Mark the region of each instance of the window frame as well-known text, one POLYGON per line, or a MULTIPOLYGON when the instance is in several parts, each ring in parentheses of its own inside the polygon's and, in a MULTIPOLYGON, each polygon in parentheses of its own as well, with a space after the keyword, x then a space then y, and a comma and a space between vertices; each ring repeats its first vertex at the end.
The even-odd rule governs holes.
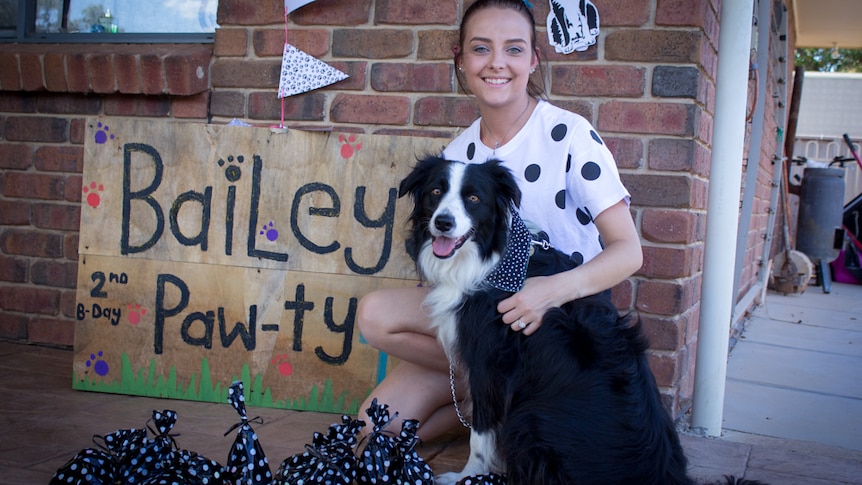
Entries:
POLYGON ((35 31, 36 11, 36 0, 18 0, 18 9, 15 29, 0 29, 0 43, 49 43, 72 44, 189 44, 205 44, 214 42, 215 32, 209 33, 68 33, 41 33, 35 31))

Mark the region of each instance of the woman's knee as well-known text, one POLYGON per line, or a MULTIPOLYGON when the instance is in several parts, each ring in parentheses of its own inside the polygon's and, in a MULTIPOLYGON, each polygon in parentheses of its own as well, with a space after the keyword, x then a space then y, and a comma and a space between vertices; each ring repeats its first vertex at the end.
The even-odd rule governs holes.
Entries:
POLYGON ((380 291, 374 291, 361 298, 357 307, 356 320, 356 324, 365 340, 371 345, 374 346, 380 336, 386 333, 381 315, 384 315, 381 311, 385 304, 385 294, 380 291))

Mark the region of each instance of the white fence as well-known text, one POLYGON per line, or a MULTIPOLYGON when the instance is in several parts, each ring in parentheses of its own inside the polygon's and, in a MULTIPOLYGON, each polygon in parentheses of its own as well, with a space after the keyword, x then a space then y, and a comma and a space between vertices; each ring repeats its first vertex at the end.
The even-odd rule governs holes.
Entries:
MULTIPOLYGON (((825 167, 836 157, 854 157, 842 138, 831 139, 822 137, 818 138, 801 136, 797 136, 794 147, 793 157, 798 160, 804 157, 808 159, 809 166, 825 167)), ((844 163, 845 171, 845 187, 844 200, 845 204, 854 198, 862 192, 862 172, 855 160, 844 163)), ((804 167, 793 163, 791 171, 791 176, 797 175, 801 178, 804 167)), ((860 154, 860 146, 862 146, 862 139, 851 139, 857 154, 860 154)))

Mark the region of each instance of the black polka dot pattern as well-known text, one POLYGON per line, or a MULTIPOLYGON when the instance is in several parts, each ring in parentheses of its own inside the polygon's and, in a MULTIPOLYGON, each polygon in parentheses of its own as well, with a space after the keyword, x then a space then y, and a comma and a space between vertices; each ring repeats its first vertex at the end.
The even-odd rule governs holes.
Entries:
POLYGON ((532 239, 531 234, 518 214, 513 209, 511 225, 505 253, 495 269, 486 277, 486 283, 498 289, 509 292, 516 292, 523 288, 526 277, 532 239))
POLYGON ((529 164, 525 170, 524 174, 524 178, 529 182, 534 182, 538 180, 541 174, 541 167, 537 164, 529 164))
POLYGON ((578 208, 576 212, 578 220, 582 225, 586 225, 592 222, 592 217, 588 208, 584 207, 585 208, 578 208))
POLYGON ((604 144, 601 138, 598 134, 598 133, 593 130, 590 130, 590 134, 591 136, 595 141, 601 145, 603 145, 604 144))
POLYGON ((558 124, 552 129, 550 134, 553 141, 558 142, 564 139, 568 131, 568 127, 564 124, 558 124))
POLYGON ((475 157, 476 145, 475 143, 470 143, 467 148, 467 159, 472 161, 475 157))
POLYGON ((587 162, 581 169, 581 174, 584 179, 590 181, 596 180, 600 177, 601 173, 601 169, 597 163, 593 162, 587 162))
POLYGON ((471 476, 465 477, 458 482, 457 485, 507 485, 507 480, 505 476, 491 473, 485 475, 471 476))
POLYGON ((238 429, 237 435, 230 450, 225 468, 232 483, 243 485, 271 484, 273 478, 268 463, 267 459, 256 434, 253 430, 247 417, 244 398, 242 381, 235 381, 229 388, 228 399, 242 420, 233 427, 238 429))
POLYGON ((348 415, 343 415, 341 424, 332 424, 327 435, 317 432, 313 433, 312 445, 306 445, 306 451, 288 458, 284 460, 275 474, 274 485, 316 484, 349 485, 354 483, 358 473, 358 463, 353 448, 357 441, 357 435, 360 429, 366 425, 363 421, 351 419, 348 415))

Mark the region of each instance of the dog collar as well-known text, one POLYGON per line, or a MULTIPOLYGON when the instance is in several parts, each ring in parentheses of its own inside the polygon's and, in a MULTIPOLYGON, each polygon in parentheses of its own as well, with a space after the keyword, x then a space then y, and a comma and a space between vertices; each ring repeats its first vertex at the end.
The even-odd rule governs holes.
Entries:
POLYGON ((495 268, 486 278, 486 283, 495 288, 509 292, 519 292, 523 287, 526 277, 532 242, 532 235, 517 212, 512 208, 511 213, 511 220, 506 248, 503 257, 495 268))

